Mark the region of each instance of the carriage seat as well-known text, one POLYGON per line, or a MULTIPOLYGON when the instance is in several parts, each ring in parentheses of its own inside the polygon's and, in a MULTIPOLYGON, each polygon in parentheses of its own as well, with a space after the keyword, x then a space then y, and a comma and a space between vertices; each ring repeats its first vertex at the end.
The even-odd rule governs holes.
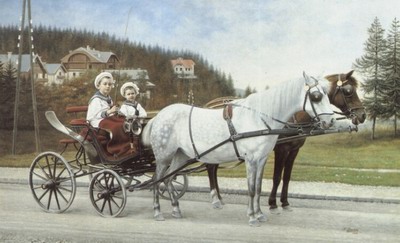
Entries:
POLYGON ((70 120, 69 124, 76 132, 80 132, 81 129, 86 126, 86 117, 86 113, 88 109, 88 106, 69 106, 66 108, 66 112, 69 114, 74 114, 75 119, 70 120), (83 113, 85 116, 84 118, 80 117, 79 119, 78 116, 79 113, 83 113))
MULTIPOLYGON (((77 132, 78 133, 83 136, 85 136, 87 132, 86 124, 87 126, 86 118, 86 114, 88 107, 89 106, 67 106, 66 109, 67 114, 73 114, 74 118, 69 121, 69 125, 73 131, 77 132), (83 113, 85 117, 83 117, 78 114, 83 113)), ((61 144, 63 148, 62 149, 61 154, 66 150, 69 145, 73 145, 78 151, 78 143, 76 140, 69 138, 59 139, 59 144, 61 144)))

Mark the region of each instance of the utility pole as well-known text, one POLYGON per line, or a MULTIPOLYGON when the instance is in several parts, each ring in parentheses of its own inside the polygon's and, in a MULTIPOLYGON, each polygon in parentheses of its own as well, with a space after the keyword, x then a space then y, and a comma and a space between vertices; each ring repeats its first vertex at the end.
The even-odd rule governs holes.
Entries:
POLYGON ((28 13, 28 40, 30 59, 30 72, 31 90, 34 121, 36 148, 37 154, 41 150, 39 130, 39 124, 38 119, 36 97, 35 90, 33 58, 34 58, 33 48, 34 48, 32 43, 33 39, 32 34, 33 30, 32 26, 31 7, 31 0, 23 0, 22 9, 22 13, 19 40, 18 44, 19 50, 17 75, 16 92, 15 98, 14 117, 13 136, 12 151, 12 155, 15 155, 16 149, 16 144, 18 129, 18 115, 20 90, 21 76, 21 69, 23 49, 24 37, 25 24, 26 6, 28 13))

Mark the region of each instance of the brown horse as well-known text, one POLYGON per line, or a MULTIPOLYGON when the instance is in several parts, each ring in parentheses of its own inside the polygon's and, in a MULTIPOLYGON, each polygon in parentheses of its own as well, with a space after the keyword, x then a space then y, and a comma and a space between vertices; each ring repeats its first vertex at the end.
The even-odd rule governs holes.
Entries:
MULTIPOLYGON (((343 115, 350 119, 354 125, 357 125, 364 122, 366 118, 365 110, 357 94, 356 90, 358 86, 358 82, 352 75, 354 71, 351 71, 346 74, 335 74, 324 77, 332 83, 328 95, 330 102, 341 110, 338 114, 343 115)), ((306 138, 279 143, 279 138, 277 144, 274 149, 275 159, 273 181, 273 186, 269 198, 269 204, 272 211, 277 208, 276 200, 277 190, 281 180, 283 170, 283 185, 280 199, 282 203, 282 208, 290 210, 288 199, 288 188, 294 161, 300 148, 304 145, 306 138)), ((209 178, 211 194, 214 208, 222 208, 222 198, 220 195, 217 176, 218 165, 206 164, 209 178)), ((311 118, 307 113, 300 111, 294 115, 290 122, 299 123, 304 123, 311 122, 311 118)), ((215 101, 210 103, 212 107, 216 107, 215 101)), ((280 139, 285 136, 279 136, 280 139)))

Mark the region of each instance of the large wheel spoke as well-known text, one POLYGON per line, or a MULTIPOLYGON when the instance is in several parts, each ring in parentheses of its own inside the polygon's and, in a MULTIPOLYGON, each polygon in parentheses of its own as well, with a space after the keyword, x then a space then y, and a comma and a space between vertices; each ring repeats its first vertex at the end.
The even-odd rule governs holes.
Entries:
POLYGON ((48 199, 48 202, 47 209, 50 209, 51 202, 52 198, 53 192, 51 189, 50 191, 48 199))
POLYGON ((41 175, 36 172, 32 172, 33 175, 35 175, 41 179, 45 181, 49 179, 49 175, 44 172, 44 170, 43 171, 45 174, 46 177, 43 177, 43 175, 41 175))
MULTIPOLYGON (((61 189, 63 188, 60 188, 62 187, 58 188, 55 190, 59 193, 57 194, 60 195, 67 204, 68 200, 60 190, 61 189)), ((70 193, 73 191, 69 190, 65 190, 70 193)))
MULTIPOLYGON (((44 196, 51 190, 47 189, 46 189, 42 195, 38 198, 39 200, 40 202, 44 196)), ((43 189, 41 187, 38 188, 43 189)))
POLYGON ((58 197, 57 190, 54 190, 54 197, 56 201, 57 207, 60 211, 61 208, 60 203, 58 197))
POLYGON ((42 209, 48 212, 59 213, 63 212, 69 208, 76 194, 76 187, 75 178, 70 165, 68 163, 61 155, 53 152, 44 152, 36 157, 32 163, 29 175, 29 184, 34 198, 42 209))
POLYGON ((107 201, 108 203, 110 215, 113 215, 112 204, 111 206, 111 201, 109 198, 107 201))

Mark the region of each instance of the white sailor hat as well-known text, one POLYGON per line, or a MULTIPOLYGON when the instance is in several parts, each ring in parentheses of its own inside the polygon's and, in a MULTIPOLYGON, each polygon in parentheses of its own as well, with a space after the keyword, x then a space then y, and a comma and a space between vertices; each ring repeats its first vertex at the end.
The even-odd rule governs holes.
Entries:
MULTIPOLYGON (((94 84, 97 89, 99 88, 100 83, 102 79, 106 77, 110 79, 111 79, 111 80, 114 85, 115 81, 113 78, 112 74, 108 72, 103 72, 99 74, 98 74, 95 79, 94 84)), ((111 86, 114 87, 114 86, 115 85, 111 86)))
POLYGON ((130 88, 134 89, 134 90, 137 96, 138 93, 139 95, 139 89, 137 85, 132 82, 127 82, 123 84, 120 89, 120 92, 122 96, 125 96, 125 93, 126 89, 130 88))

